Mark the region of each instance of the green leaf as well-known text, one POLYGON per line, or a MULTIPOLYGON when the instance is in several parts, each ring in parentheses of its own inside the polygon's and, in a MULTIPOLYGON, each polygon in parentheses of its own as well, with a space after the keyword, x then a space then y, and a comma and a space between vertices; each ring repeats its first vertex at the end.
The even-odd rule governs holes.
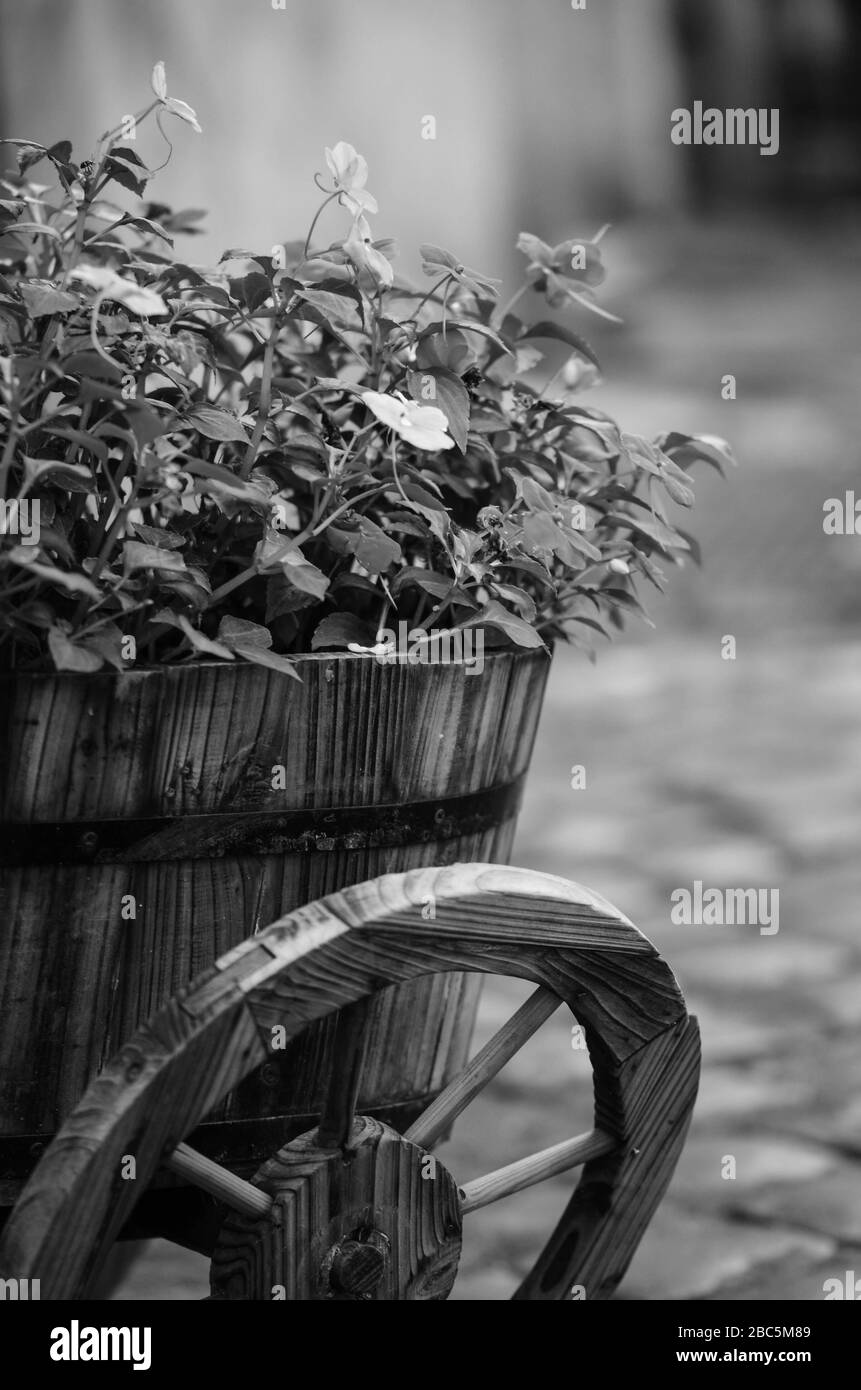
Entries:
POLYGON ((191 426, 206 438, 224 442, 235 442, 248 443, 248 436, 244 428, 235 416, 214 406, 197 406, 186 415, 185 423, 191 426))
POLYGON ((470 401, 468 391, 458 376, 446 368, 440 368, 407 372, 407 383, 410 394, 417 403, 424 406, 435 406, 443 411, 447 419, 451 435, 461 452, 465 452, 469 425, 470 401), (434 394, 427 394, 430 388, 434 394))

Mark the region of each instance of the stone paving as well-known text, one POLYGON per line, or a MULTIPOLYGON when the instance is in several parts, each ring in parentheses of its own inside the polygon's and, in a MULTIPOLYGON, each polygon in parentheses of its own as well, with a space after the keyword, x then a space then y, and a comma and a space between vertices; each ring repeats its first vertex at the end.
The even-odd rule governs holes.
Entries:
MULTIPOLYGON (((861 940, 859 929, 861 797, 853 772, 861 767, 861 647, 845 640, 820 644, 797 680, 798 644, 784 640, 723 663, 716 640, 615 649, 590 668, 563 651, 556 658, 515 856, 516 862, 583 880, 628 913, 671 963, 702 1029, 704 1061, 700 1100, 677 1174, 618 1293, 622 1299, 822 1299, 824 1280, 861 1267, 861 940), (761 936, 756 926, 683 926, 670 923, 670 892, 695 880, 714 887, 779 888, 779 932, 761 936), (576 762, 586 766, 587 789, 571 791, 566 769, 576 762), (729 1155, 735 1158, 735 1179, 722 1176, 729 1155)), ((495 1135, 495 1164, 566 1133, 571 1094, 579 1121, 588 1098, 560 1018, 553 1043, 539 1034, 540 1057, 499 1086, 485 1123, 470 1133, 468 1114, 447 1153, 456 1171, 471 1176, 487 1164, 482 1138, 495 1135)), ((501 1226, 502 1205, 485 1211, 486 1234, 467 1252, 456 1298, 492 1298, 523 1269, 571 1187, 569 1178, 510 1199, 501 1226)), ((497 1024, 507 983, 486 1001, 485 1029, 497 1024)))

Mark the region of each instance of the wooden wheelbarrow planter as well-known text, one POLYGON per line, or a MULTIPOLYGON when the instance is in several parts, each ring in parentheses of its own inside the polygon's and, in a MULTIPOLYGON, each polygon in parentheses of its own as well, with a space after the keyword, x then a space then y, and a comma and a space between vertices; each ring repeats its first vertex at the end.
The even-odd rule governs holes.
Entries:
POLYGON ((455 1279, 464 1223, 471 1211, 575 1165, 586 1165, 571 1201, 516 1298, 560 1301, 581 1290, 587 1299, 607 1298, 617 1286, 676 1165, 694 1104, 699 1068, 698 1031, 668 967, 629 921, 586 889, 547 875, 491 865, 460 865, 385 876, 333 894, 292 913, 226 955, 151 1019, 102 1071, 42 1158, 8 1222, 0 1252, 5 1277, 39 1278, 44 1299, 83 1296, 143 1190, 164 1163, 229 1207, 212 1253, 212 1296, 224 1299, 445 1299, 455 1279), (354 1114, 362 1057, 362 1004, 382 988, 444 970, 512 975, 536 982, 538 990, 403 1135, 380 1121, 354 1114), (438 1159, 429 1165, 426 1150, 561 1001, 585 1027, 595 1081, 595 1129, 460 1187, 438 1159), (231 1089, 273 1055, 273 1048, 341 1008, 335 1083, 318 1128, 284 1146, 248 1183, 182 1144, 183 1139, 231 1089), (435 906, 433 922, 421 915, 429 900, 435 906), (135 1181, 123 1176, 134 1159, 135 1181))
POLYGON ((698 1038, 671 972, 626 918, 591 893, 563 880, 499 866, 509 855, 549 664, 543 652, 488 653, 480 678, 456 666, 382 666, 372 658, 323 655, 299 658, 300 682, 246 663, 210 663, 97 675, 12 676, 0 679, 0 852, 4 909, 0 925, 0 1222, 13 1206, 0 1247, 0 1278, 40 1278, 42 1298, 70 1297, 92 1289, 113 1239, 162 1235, 212 1255, 213 1297, 430 1299, 448 1296, 469 1211, 576 1164, 586 1165, 575 1195, 518 1298, 561 1299, 577 1284, 591 1300, 612 1294, 671 1175, 690 1116, 698 1075, 698 1038), (595 1075, 595 1130, 461 1187, 430 1152, 462 1109, 562 1001, 584 1027, 595 1075), (489 972, 531 979, 538 990, 474 1060, 466 1060, 482 976, 489 972))

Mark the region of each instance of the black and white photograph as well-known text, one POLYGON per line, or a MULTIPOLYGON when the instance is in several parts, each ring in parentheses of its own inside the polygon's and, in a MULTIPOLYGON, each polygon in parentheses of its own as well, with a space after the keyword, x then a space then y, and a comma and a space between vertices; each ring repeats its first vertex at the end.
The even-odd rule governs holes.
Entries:
MULTIPOLYGON (((0 0, 0 1334, 24 1366, 48 1374, 217 1372, 224 1340, 251 1374, 274 1313, 233 1308, 183 1319, 184 1302, 562 1301, 600 1374, 702 1364, 801 1363, 827 1377, 848 1324, 825 1304, 861 1300, 861 13, 857 0, 19 0, 0 0)), ((310 1326, 305 1350, 321 1368, 328 1338, 310 1326)))

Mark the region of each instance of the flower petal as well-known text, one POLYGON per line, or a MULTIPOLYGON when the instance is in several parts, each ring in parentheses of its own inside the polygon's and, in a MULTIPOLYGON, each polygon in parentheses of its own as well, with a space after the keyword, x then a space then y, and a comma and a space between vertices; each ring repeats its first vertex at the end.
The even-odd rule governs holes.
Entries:
POLYGON ((153 68, 151 78, 151 86, 154 93, 157 98, 162 101, 166 100, 167 93, 166 84, 166 73, 164 61, 158 61, 153 68))
POLYGON ((192 108, 185 102, 174 98, 167 98, 164 103, 165 109, 171 113, 176 115, 181 119, 192 126, 198 133, 202 133, 202 129, 197 119, 196 114, 192 108))
POLYGON ((367 161, 348 142, 340 141, 332 148, 325 148, 325 156, 328 167, 338 186, 347 190, 362 188, 366 182, 368 171, 367 161))
POLYGON ((343 191, 341 198, 342 204, 352 213, 354 217, 365 213, 376 214, 379 210, 377 201, 367 190, 360 188, 354 188, 349 191, 343 191))

